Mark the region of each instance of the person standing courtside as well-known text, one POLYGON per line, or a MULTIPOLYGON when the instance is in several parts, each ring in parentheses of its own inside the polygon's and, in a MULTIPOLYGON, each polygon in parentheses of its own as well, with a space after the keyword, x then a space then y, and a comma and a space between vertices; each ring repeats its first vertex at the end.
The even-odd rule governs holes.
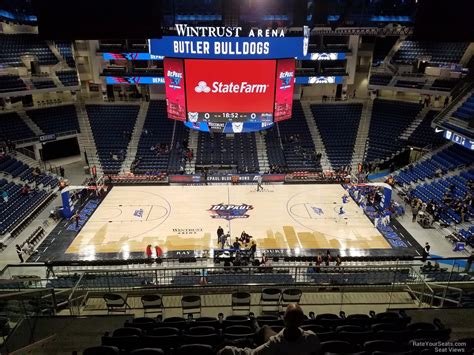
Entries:
POLYGON ((222 227, 220 225, 217 230, 217 237, 218 245, 221 241, 221 237, 224 233, 224 231, 222 227))
POLYGON ((22 254, 22 252, 23 252, 21 248, 17 243, 16 248, 16 250, 18 257, 19 258, 21 263, 25 262, 24 261, 22 254))
POLYGON ((263 191, 263 185, 262 187, 263 179, 262 175, 259 175, 257 179, 257 191, 263 191))

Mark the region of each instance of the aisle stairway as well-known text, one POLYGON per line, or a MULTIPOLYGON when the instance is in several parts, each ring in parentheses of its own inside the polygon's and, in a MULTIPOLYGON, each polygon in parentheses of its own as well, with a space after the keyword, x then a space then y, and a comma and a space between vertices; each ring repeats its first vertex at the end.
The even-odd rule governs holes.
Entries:
POLYGON ((149 106, 149 102, 141 102, 139 111, 133 132, 132 131, 132 136, 127 149, 127 156, 122 165, 120 173, 123 174, 131 172, 131 166, 136 156, 138 150, 138 146, 145 121, 147 114, 149 106))
MULTIPOLYGON (((196 156, 197 158, 198 143, 199 131, 193 129, 189 129, 188 144, 188 148, 193 150, 194 154, 193 158, 192 160, 187 162, 186 164, 185 171, 186 174, 194 174, 195 172, 196 156)), ((175 125, 181 124, 183 123, 176 121, 175 125)), ((174 139, 172 143, 176 144, 174 139)))
POLYGON ((32 121, 30 117, 26 114, 25 110, 21 109, 16 111, 19 116, 32 131, 38 136, 40 136, 44 134, 44 133, 36 123, 32 121))
POLYGON ((320 163, 323 171, 328 170, 332 170, 332 167, 330 163, 319 131, 315 123, 309 102, 301 101, 301 103, 304 114, 310 133, 312 137, 316 152, 320 153, 322 154, 320 163))
POLYGON ((367 141, 370 125, 372 113, 373 101, 369 99, 365 102, 359 125, 356 139, 354 147, 354 151, 352 159, 352 167, 353 171, 356 171, 357 165, 365 160, 365 156, 367 145, 367 141))
POLYGON ((93 136, 88 117, 83 104, 79 103, 75 105, 78 118, 79 125, 81 133, 78 135, 79 145, 81 149, 81 156, 84 152, 86 154, 90 166, 95 165, 97 169, 97 173, 99 176, 103 173, 102 169, 97 153, 97 148, 93 136))
POLYGON ((263 132, 258 133, 260 132, 255 133, 255 136, 257 152, 259 167, 259 171, 260 173, 264 173, 270 170, 269 160, 268 159, 266 146, 265 139, 265 131, 261 131, 263 132))

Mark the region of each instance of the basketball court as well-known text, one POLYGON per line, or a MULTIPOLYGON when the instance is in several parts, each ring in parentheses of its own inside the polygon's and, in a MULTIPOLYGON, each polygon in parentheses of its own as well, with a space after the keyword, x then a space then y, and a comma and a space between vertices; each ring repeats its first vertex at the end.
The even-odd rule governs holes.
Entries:
POLYGON ((158 245, 166 252, 191 250, 197 253, 218 248, 216 231, 219 226, 230 232, 232 240, 244 231, 253 236, 259 249, 283 249, 304 253, 304 249, 391 249, 390 245, 351 198, 344 206, 344 215, 338 216, 345 190, 339 185, 264 185, 264 191, 256 192, 256 185, 217 185, 213 186, 144 186, 114 187, 93 214, 66 250, 66 254, 91 255, 101 253, 122 253, 143 252, 148 244, 158 245))

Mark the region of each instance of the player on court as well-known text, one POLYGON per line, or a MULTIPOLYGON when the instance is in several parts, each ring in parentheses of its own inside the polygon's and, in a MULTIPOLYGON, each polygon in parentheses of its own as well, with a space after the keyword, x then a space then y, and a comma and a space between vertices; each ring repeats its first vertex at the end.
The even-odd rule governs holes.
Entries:
POLYGON ((257 192, 259 191, 263 191, 263 187, 262 185, 263 179, 262 175, 259 175, 257 179, 257 192))
MULTIPOLYGON (((338 222, 342 219, 343 219, 346 212, 344 210, 343 206, 341 205, 339 209, 338 215, 336 221, 337 222, 338 222)), ((347 225, 347 220, 346 223, 347 225)))
POLYGON ((346 194, 345 193, 342 197, 342 203, 345 204, 349 202, 349 196, 346 194))

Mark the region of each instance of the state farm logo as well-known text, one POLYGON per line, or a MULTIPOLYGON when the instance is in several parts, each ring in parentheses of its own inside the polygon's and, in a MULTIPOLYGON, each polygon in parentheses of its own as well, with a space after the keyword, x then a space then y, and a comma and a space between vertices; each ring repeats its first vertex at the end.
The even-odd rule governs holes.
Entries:
POLYGON ((210 88, 205 81, 200 81, 196 87, 195 88, 195 92, 199 93, 204 92, 204 93, 208 93, 212 90, 210 88))
POLYGON ((251 84, 247 82, 235 83, 234 82, 226 83, 216 81, 212 83, 211 87, 204 81, 200 81, 194 89, 196 93, 232 93, 245 94, 266 93, 269 86, 268 84, 251 84))

